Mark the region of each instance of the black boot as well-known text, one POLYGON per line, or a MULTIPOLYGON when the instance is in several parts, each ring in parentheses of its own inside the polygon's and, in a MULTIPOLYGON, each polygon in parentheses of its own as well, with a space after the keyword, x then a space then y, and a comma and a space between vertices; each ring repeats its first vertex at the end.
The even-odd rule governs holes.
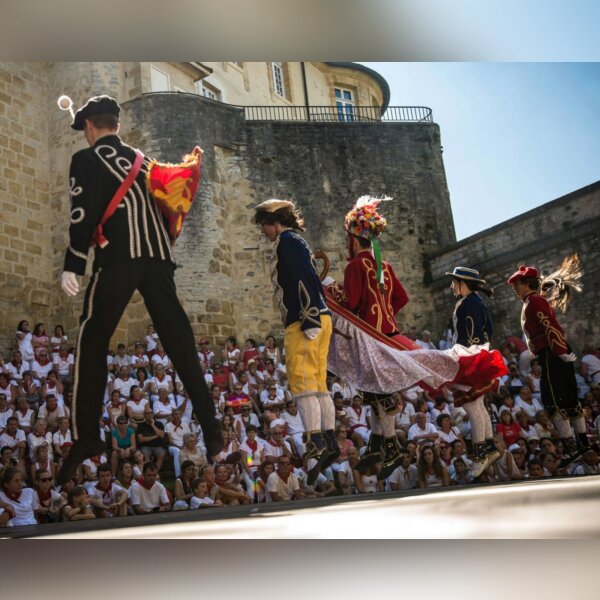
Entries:
POLYGON ((383 440, 383 435, 372 433, 370 437, 365 451, 361 459, 355 468, 362 474, 368 467, 373 465, 382 460, 381 451, 383 440))
POLYGON ((309 460, 314 459, 316 460, 316 464, 308 471, 307 484, 310 486, 314 484, 319 474, 324 468, 323 466, 329 458, 330 454, 325 443, 323 432, 319 431, 314 431, 310 432, 306 432, 306 452, 305 456, 307 460, 307 466, 309 460))
POLYGON ((586 433, 575 433, 576 439, 575 443, 572 442, 568 443, 565 442, 565 447, 567 450, 559 462, 559 469, 565 469, 575 462, 581 459, 585 453, 589 448, 589 441, 586 433))
POLYGON ((500 453, 497 449, 493 440, 494 439, 489 439, 475 445, 475 460, 472 469, 473 478, 476 479, 485 473, 494 462, 500 458, 500 453))
POLYGON ((80 464, 88 458, 104 453, 106 450, 106 443, 99 438, 90 440, 77 440, 71 448, 69 454, 62 465, 56 479, 57 485, 62 486, 73 478, 80 464))
POLYGON ((339 445, 336 438, 333 430, 326 430, 324 433, 327 450, 329 454, 322 467, 322 471, 328 468, 340 456, 340 450, 339 445))
POLYGON ((387 479, 392 473, 402 462, 402 451, 396 436, 384 438, 383 445, 383 464, 376 478, 380 481, 387 479))

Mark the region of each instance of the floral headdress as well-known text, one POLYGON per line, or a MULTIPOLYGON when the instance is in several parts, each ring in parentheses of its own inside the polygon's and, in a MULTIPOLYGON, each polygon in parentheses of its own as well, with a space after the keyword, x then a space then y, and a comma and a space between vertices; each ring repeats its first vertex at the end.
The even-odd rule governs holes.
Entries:
POLYGON ((366 195, 360 197, 356 202, 353 208, 346 214, 345 221, 345 228, 348 233, 352 235, 368 239, 372 242, 374 255, 377 265, 377 280, 383 291, 384 277, 380 251, 376 240, 386 227, 387 223, 386 219, 378 213, 377 208, 381 202, 392 200, 391 197, 384 196, 380 198, 376 198, 366 195))
POLYGON ((377 208, 381 202, 392 200, 392 198, 385 196, 379 199, 366 195, 360 197, 356 202, 353 208, 346 214, 345 221, 345 228, 348 233, 374 241, 386 227, 387 223, 386 219, 378 213, 377 208))

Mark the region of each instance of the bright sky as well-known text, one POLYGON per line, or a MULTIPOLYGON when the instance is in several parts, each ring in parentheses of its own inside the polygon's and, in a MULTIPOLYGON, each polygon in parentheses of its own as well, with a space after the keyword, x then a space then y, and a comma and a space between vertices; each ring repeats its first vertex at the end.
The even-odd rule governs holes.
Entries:
POLYGON ((600 179, 600 63, 362 63, 382 74, 391 88, 390 105, 422 105, 432 108, 434 120, 440 126, 444 160, 457 236, 461 239, 596 181, 600 179))

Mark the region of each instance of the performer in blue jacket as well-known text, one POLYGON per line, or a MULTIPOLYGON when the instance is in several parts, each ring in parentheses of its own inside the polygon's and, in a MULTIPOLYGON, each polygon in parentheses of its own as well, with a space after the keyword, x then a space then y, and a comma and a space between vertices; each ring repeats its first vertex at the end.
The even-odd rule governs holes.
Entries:
MULTIPOLYGON (((466 347, 483 345, 491 343, 493 328, 491 319, 487 307, 478 292, 480 291, 491 297, 492 291, 476 270, 463 267, 457 267, 450 273, 445 273, 452 278, 451 287, 453 294, 460 298, 456 304, 453 315, 454 333, 453 344, 459 344, 466 347)), ((483 474, 500 456, 493 439, 493 429, 490 416, 484 404, 484 389, 475 399, 464 403, 464 407, 468 415, 471 426, 471 438, 476 459, 471 472, 475 478, 483 474)))
POLYGON ((273 250, 270 262, 270 274, 275 295, 282 315, 285 331, 284 343, 289 390, 296 401, 306 433, 306 450, 308 459, 315 459, 316 463, 309 470, 308 485, 312 484, 320 471, 324 469, 340 455, 334 433, 335 421, 335 409, 326 384, 328 351, 332 331, 331 316, 325 302, 322 286, 316 271, 316 264, 310 248, 299 232, 304 230, 304 222, 293 201, 272 199, 257 205, 254 221, 273 245, 273 250))

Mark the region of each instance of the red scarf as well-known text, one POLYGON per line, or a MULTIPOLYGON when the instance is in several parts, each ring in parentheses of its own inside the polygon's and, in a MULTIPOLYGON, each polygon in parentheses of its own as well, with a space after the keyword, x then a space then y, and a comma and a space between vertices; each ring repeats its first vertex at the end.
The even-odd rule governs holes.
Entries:
POLYGON ((19 502, 20 496, 21 498, 22 491, 19 492, 15 494, 8 491, 9 490, 4 490, 5 495, 11 500, 17 502, 19 502))
POLYGON ((41 506, 47 507, 50 505, 52 497, 52 491, 50 487, 47 492, 42 492, 41 488, 37 490, 37 493, 39 501, 41 506))
POLYGON ((150 491, 156 482, 154 482, 150 485, 148 486, 145 482, 143 477, 140 478, 136 480, 142 487, 150 491))
POLYGON ((246 445, 254 452, 256 451, 258 446, 258 442, 256 440, 252 441, 249 439, 246 440, 246 445))
POLYGON ((275 443, 274 440, 269 440, 269 442, 268 443, 274 447, 279 447, 277 448, 283 447, 283 442, 279 443, 275 443))
POLYGON ((291 470, 286 477, 282 476, 280 472, 278 470, 277 473, 281 480, 282 480, 287 484, 290 474, 291 476, 291 470))

